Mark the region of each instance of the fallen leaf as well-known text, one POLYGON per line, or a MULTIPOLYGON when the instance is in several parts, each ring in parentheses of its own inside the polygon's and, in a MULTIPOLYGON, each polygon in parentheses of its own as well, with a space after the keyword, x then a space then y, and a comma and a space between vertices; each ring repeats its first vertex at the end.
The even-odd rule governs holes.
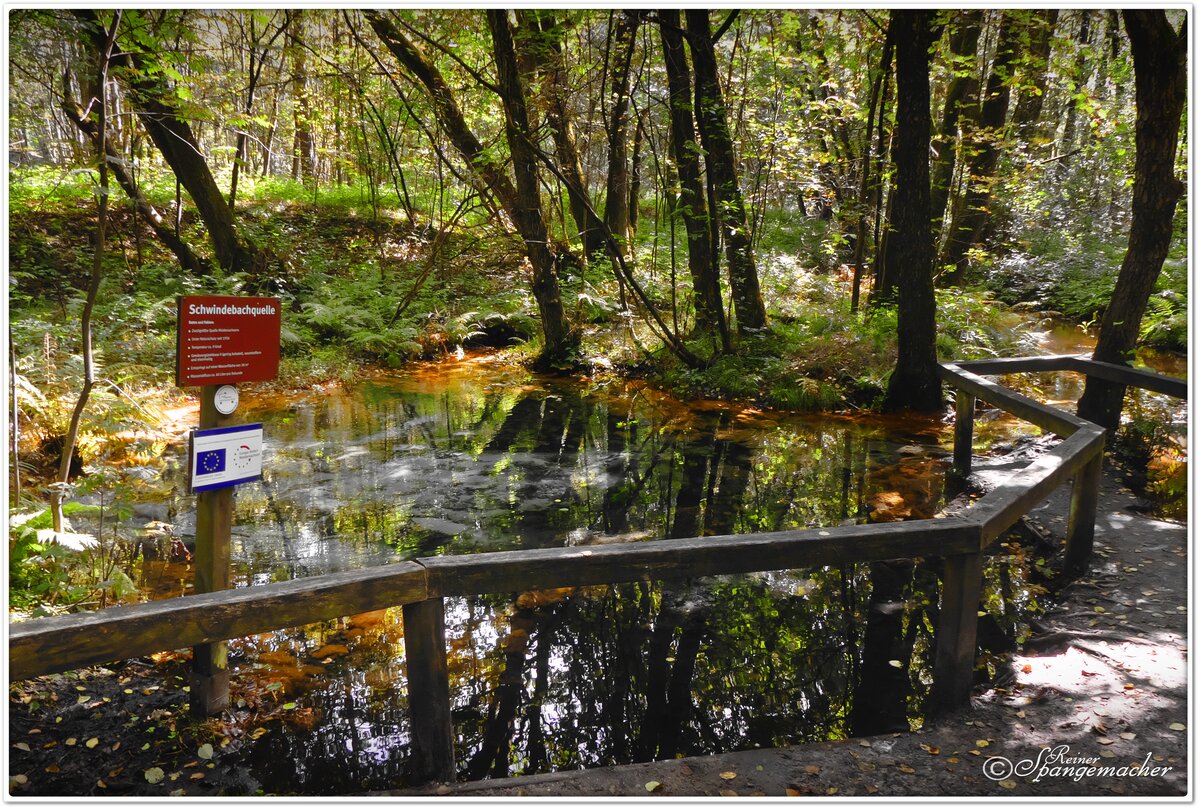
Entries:
POLYGON ((157 767, 147 769, 144 773, 144 776, 146 781, 151 784, 156 784, 164 780, 165 774, 161 768, 157 767))
POLYGON ((1136 687, 1132 684, 1127 683, 1122 686, 1126 690, 1131 690, 1135 688, 1136 687))
POLYGON ((86 741, 85 746, 90 749, 90 748, 94 748, 99 744, 99 740, 96 736, 86 741))
POLYGON ((197 755, 200 759, 208 760, 213 758, 214 753, 213 746, 209 743, 205 743, 198 748, 197 755))
POLYGON ((662 788, 662 784, 658 781, 651 780, 645 783, 645 788, 647 792, 653 793, 658 791, 662 788))
POLYGON ((1032 667, 1029 663, 1022 666, 1021 671, 1026 674, 1032 673, 1032 667))
POLYGON ((729 781, 734 779, 737 777, 737 773, 732 771, 724 771, 719 774, 719 777, 724 780, 729 781))

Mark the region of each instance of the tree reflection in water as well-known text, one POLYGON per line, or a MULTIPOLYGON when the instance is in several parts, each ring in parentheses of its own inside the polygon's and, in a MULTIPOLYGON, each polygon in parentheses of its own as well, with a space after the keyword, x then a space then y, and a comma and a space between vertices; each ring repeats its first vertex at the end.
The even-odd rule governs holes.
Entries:
MULTIPOLYGON (((278 443, 260 497, 238 495, 239 522, 261 526, 245 533, 238 557, 249 579, 291 577, 424 555, 752 532, 932 516, 942 503, 948 429, 939 422, 773 416, 734 406, 681 402, 628 382, 586 385, 491 368, 478 371, 465 364, 428 367, 396 381, 377 380, 347 394, 257 413, 278 443)), ((460 777, 476 779, 838 738, 919 725, 929 681, 937 603, 939 565, 921 560, 447 599, 447 623, 453 712, 460 777)), ((345 640, 349 653, 327 663, 297 691, 297 702, 322 716, 312 728, 287 725, 261 739, 250 765, 254 771, 285 754, 299 766, 266 786, 309 793, 384 788, 402 782, 407 750, 402 632, 396 615, 388 627, 349 636, 345 620, 273 636, 272 646, 305 649, 345 640)), ((986 585, 989 619, 1010 636, 1022 609, 1037 607, 1020 552, 993 562, 986 585)), ((242 643, 247 664, 256 655, 242 643)))

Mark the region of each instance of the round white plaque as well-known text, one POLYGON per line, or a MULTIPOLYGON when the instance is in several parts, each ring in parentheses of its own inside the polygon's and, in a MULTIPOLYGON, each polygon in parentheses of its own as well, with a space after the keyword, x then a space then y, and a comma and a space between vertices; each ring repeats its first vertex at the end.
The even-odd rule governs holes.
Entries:
POLYGON ((239 402, 239 394, 237 388, 231 385, 223 385, 216 390, 214 397, 214 403, 218 412, 223 415, 229 415, 235 411, 239 402))

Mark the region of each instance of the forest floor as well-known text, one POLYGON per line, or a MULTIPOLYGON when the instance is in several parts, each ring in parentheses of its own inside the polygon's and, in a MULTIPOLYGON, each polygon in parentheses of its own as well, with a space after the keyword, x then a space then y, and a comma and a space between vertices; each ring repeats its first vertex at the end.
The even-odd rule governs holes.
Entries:
MULTIPOLYGON (((1108 464, 1097 519, 1095 553, 1089 572, 1059 592, 1057 606, 1045 615, 1025 647, 1011 657, 1011 672, 972 697, 970 706, 912 733, 558 773, 403 790, 387 794, 444 796, 455 798, 494 796, 784 796, 817 795, 862 796, 1099 797, 1184 796, 1189 790, 1188 628, 1187 526, 1145 517, 1143 502, 1121 483, 1122 472, 1108 464)), ((1063 487, 1029 516, 1036 530, 1061 538, 1066 524, 1070 487, 1063 487)), ((1028 462, 1010 457, 980 462, 975 473, 985 488, 1014 466, 1028 462)))
MULTIPOLYGON (((1109 467, 1097 522, 1096 554, 1088 574, 1068 585, 1022 649, 1011 657, 1011 672, 973 696, 970 707, 912 733, 568 772, 402 790, 389 795, 470 798, 490 796, 784 796, 788 795, 1113 796, 1179 796, 1188 791, 1187 526, 1145 518, 1141 501, 1120 483, 1120 470, 1109 467)), ((9 789, 12 797, 121 795, 211 797, 260 795, 258 784, 241 762, 244 745, 257 737, 275 705, 235 683, 233 698, 251 704, 200 724, 187 718, 186 663, 173 654, 39 679, 11 685, 8 729, 9 789)), ((1061 538, 1066 521, 1069 487, 1064 487, 1030 516, 1038 530, 1061 538)), ((983 485, 1028 460, 1011 457, 981 461, 976 471, 983 485)))

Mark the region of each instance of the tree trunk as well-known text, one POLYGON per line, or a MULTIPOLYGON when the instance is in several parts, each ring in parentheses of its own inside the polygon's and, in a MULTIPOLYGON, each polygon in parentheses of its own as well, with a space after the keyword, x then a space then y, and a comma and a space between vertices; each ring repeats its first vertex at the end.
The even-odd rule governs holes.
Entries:
POLYGON ((685 225, 690 269, 696 312, 696 331, 705 334, 720 334, 724 348, 729 349, 728 329, 724 318, 720 283, 709 233, 709 217, 699 160, 700 151, 692 118, 692 93, 679 10, 659 10, 660 26, 669 93, 670 133, 671 150, 680 182, 678 209, 685 225))
MULTIPOLYGON (((209 263, 196 255, 141 192, 125 160, 109 137, 105 137, 103 146, 109 168, 139 213, 161 241, 177 256, 183 269, 196 276, 206 276, 212 271, 209 263)), ((86 134, 99 150, 100 127, 97 122, 84 116, 84 112, 78 103, 64 95, 61 107, 67 116, 82 133, 86 134)), ((64 94, 68 85, 64 83, 64 94)))
POLYGON ((937 155, 932 170, 931 212, 935 245, 944 220, 956 163, 960 112, 978 104, 979 85, 975 62, 983 15, 981 10, 960 11, 950 42, 949 64, 953 72, 953 77, 947 89, 940 129, 935 142, 937 155))
POLYGON ((631 65, 641 13, 636 11, 619 12, 617 24, 611 35, 610 46, 614 55, 609 92, 612 101, 607 128, 609 151, 609 167, 606 186, 604 221, 626 253, 629 240, 629 185, 628 140, 631 75, 631 65))
POLYGON ((941 385, 937 371, 935 303, 932 275, 934 254, 930 222, 929 146, 932 126, 929 81, 929 49, 934 40, 933 11, 892 11, 890 25, 895 31, 897 102, 895 145, 896 178, 892 230, 888 243, 888 265, 894 268, 898 281, 898 361, 888 385, 884 406, 887 411, 905 408, 934 412, 942 407, 941 385))
POLYGON ((989 202, 1001 151, 1010 98, 1009 78, 1014 55, 1019 43, 1018 29, 1008 14, 1001 18, 999 40, 980 109, 979 127, 971 134, 966 146, 967 172, 964 198, 950 225, 943 254, 938 266, 951 268, 945 274, 946 283, 957 285, 963 283, 968 263, 968 250, 980 241, 989 219, 989 202))
POLYGON ((744 201, 739 188, 734 150, 719 82, 714 45, 709 23, 709 11, 689 8, 686 12, 687 34, 691 46, 696 80, 696 103, 700 134, 705 150, 708 173, 716 194, 720 209, 713 212, 720 219, 721 233, 725 243, 732 296, 740 333, 761 331, 768 326, 766 311, 761 295, 744 201))
POLYGON ((312 178, 316 161, 315 144, 312 127, 313 114, 309 88, 305 49, 303 43, 304 34, 303 9, 289 11, 288 41, 292 56, 292 80, 294 100, 293 114, 294 130, 293 140, 292 179, 308 180, 312 178))
POLYGON ((555 365, 571 361, 577 338, 570 329, 561 302, 555 257, 550 248, 549 237, 542 210, 536 156, 532 140, 526 98, 526 90, 519 71, 512 34, 506 10, 488 9, 487 16, 493 40, 498 82, 505 113, 505 129, 516 180, 516 203, 514 221, 526 245, 526 252, 532 266, 532 290, 538 304, 544 339, 542 364, 555 365))
POLYGON ((860 301, 862 280, 865 267, 868 223, 872 215, 877 222, 880 215, 879 189, 882 185, 882 137, 873 161, 872 156, 873 128, 877 117, 882 121, 886 99, 881 99, 881 93, 891 70, 893 43, 890 37, 886 37, 878 71, 871 87, 867 125, 863 135, 862 164, 858 203, 858 217, 856 223, 851 302, 851 312, 857 312, 860 301))
POLYGON ((508 215, 515 220, 517 191, 505 173, 503 164, 490 152, 486 150, 468 126, 452 90, 422 48, 410 40, 386 17, 375 11, 364 11, 365 16, 375 32, 391 53, 424 89, 431 101, 437 118, 450 141, 466 161, 478 190, 495 198, 508 215))
POLYGON ((1028 142, 1042 136, 1040 119, 1045 96, 1048 90, 1049 63, 1051 52, 1053 35, 1059 16, 1059 9, 1049 9, 1035 14, 1031 25, 1029 49, 1025 58, 1026 74, 1019 86, 1019 91, 1011 122, 1014 133, 1028 142))
MULTIPOLYGON (((1181 116, 1187 97, 1187 27, 1174 31, 1163 10, 1125 10, 1123 14, 1134 61, 1136 104, 1135 142, 1136 152, 1131 223, 1128 246, 1111 300, 1103 318, 1093 359, 1114 363, 1126 363, 1135 346, 1146 306, 1171 244, 1176 205, 1185 188, 1174 174, 1181 116)), ((1077 414, 1110 429, 1118 428, 1125 386, 1089 377, 1077 414)))
POLYGON ((568 204, 581 240, 584 255, 589 256, 606 248, 602 225, 591 205, 587 204, 588 197, 575 138, 573 118, 568 101, 570 92, 566 79, 566 72, 560 28, 552 10, 518 12, 523 18, 536 13, 538 22, 525 24, 529 31, 518 46, 529 53, 525 55, 546 78, 546 122, 551 130, 558 164, 568 190, 568 204), (535 38, 535 29, 541 35, 535 38))
MULTIPOLYGON (((267 260, 267 255, 242 241, 236 231, 233 212, 217 185, 189 125, 171 100, 175 94, 162 84, 162 73, 150 71, 140 52, 124 52, 115 43, 111 63, 121 66, 130 90, 130 95, 140 120, 179 181, 191 196, 212 240, 218 262, 230 272, 261 272, 267 260)), ((74 11, 78 18, 88 24, 93 43, 99 48, 104 44, 101 24, 91 10, 74 11)))
POLYGON ((99 174, 99 192, 97 196, 97 232, 89 283, 80 321, 83 368, 83 385, 73 410, 63 442, 57 485, 51 488, 50 507, 53 530, 58 534, 65 530, 63 503, 83 415, 96 380, 93 346, 92 316, 101 280, 106 243, 109 180, 107 147, 108 137, 108 113, 106 99, 109 64, 115 49, 116 32, 121 18, 121 11, 115 11, 113 17, 111 28, 106 28, 98 18, 93 17, 95 42, 99 45, 95 55, 97 70, 93 90, 88 106, 96 111, 96 134, 93 139, 99 174))

